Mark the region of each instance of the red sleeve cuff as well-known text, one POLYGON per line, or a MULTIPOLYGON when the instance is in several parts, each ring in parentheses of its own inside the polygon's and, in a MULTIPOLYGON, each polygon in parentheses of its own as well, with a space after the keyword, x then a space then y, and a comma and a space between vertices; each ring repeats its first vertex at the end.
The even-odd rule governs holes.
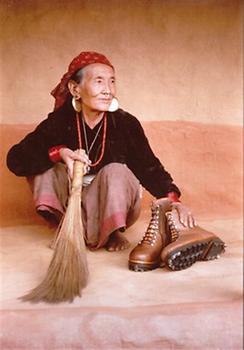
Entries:
POLYGON ((173 202, 181 202, 179 198, 177 193, 172 191, 173 192, 169 192, 167 195, 168 198, 173 202))
POLYGON ((62 159, 60 155, 60 149, 65 148, 67 147, 64 145, 57 145, 59 146, 54 146, 50 148, 49 148, 48 152, 50 160, 54 163, 60 162, 62 159))

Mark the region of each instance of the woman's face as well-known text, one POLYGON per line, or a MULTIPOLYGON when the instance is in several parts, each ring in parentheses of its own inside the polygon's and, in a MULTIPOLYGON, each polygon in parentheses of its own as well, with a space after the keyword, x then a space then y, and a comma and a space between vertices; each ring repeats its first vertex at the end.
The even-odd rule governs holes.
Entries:
POLYGON ((82 79, 78 86, 78 91, 80 95, 82 102, 82 108, 92 111, 98 111, 100 112, 108 110, 113 98, 116 93, 115 76, 113 68, 104 64, 96 63, 84 67, 83 74, 82 79))

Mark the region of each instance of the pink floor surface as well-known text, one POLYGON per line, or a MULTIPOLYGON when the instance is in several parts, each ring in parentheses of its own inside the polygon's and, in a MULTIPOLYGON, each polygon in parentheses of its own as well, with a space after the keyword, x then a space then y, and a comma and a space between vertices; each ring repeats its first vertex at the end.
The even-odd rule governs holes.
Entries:
MULTIPOLYGON (((242 349, 242 278, 243 272, 242 257, 242 181, 241 128, 224 126, 211 126, 194 123, 169 122, 155 123, 145 123, 145 129, 154 149, 182 189, 184 201, 193 209, 201 226, 218 234, 227 244, 227 249, 220 259, 208 262, 198 262, 189 269, 177 272, 171 272, 163 268, 145 273, 137 273, 127 270, 128 251, 109 253, 102 249, 96 252, 88 252, 90 275, 90 281, 81 298, 76 298, 72 304, 64 303, 57 305, 23 303, 17 298, 30 289, 36 286, 44 276, 53 252, 47 247, 54 234, 34 212, 30 193, 23 179, 15 178, 2 164, 1 183, 1 297, 1 349, 43 349, 58 350, 65 349, 106 350, 129 349, 182 349, 193 350, 197 349, 210 350, 216 349, 237 350, 242 349), (172 134, 178 141, 178 147, 172 146, 172 134), (165 135, 163 142, 159 135, 165 135)), ((144 233, 149 217, 149 197, 144 193, 144 204, 142 214, 138 222, 126 232, 132 248, 144 233)), ((30 129, 30 126, 11 127, 6 125, 1 128, 4 146, 1 155, 3 163, 8 148, 30 129)))

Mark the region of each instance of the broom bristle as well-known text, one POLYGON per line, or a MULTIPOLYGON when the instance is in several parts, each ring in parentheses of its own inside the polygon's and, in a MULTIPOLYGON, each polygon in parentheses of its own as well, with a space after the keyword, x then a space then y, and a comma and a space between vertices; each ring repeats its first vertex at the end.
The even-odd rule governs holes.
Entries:
POLYGON ((86 256, 86 250, 83 233, 83 227, 81 217, 81 203, 80 192, 71 194, 66 212, 55 245, 55 250, 45 278, 38 286, 29 293, 20 298, 21 300, 25 301, 38 302, 43 301, 51 303, 66 301, 72 301, 77 296, 81 296, 81 290, 87 285, 88 279, 88 268, 86 256))

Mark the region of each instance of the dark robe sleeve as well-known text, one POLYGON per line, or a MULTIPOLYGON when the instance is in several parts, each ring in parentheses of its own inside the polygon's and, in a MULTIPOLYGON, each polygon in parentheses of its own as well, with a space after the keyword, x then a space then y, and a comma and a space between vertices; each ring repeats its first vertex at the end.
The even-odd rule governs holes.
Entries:
POLYGON ((165 169, 158 158, 154 154, 145 135, 144 131, 141 125, 138 120, 134 117, 130 117, 130 125, 127 130, 128 134, 129 146, 128 150, 129 158, 129 162, 128 164, 130 168, 139 180, 144 188, 148 190, 151 194, 157 198, 166 197, 168 193, 172 191, 176 192, 179 197, 181 195, 179 188, 174 184, 171 176, 165 169))
POLYGON ((29 176, 36 175, 42 173, 47 170, 53 166, 53 164, 49 158, 48 151, 50 147, 63 144, 62 122, 59 123, 57 115, 50 113, 47 119, 40 123, 34 131, 30 133, 20 142, 12 147, 9 151, 7 155, 7 165, 10 171, 11 171, 18 176, 29 176))

